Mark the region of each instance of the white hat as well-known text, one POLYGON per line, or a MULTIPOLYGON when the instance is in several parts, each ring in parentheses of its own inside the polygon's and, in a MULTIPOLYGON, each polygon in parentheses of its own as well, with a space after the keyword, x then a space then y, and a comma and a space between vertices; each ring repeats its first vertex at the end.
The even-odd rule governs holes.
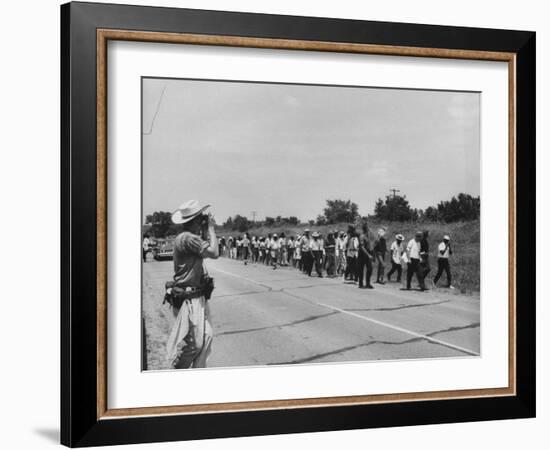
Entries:
POLYGON ((450 239, 449 235, 444 235, 443 239, 446 240, 450 240, 450 239))
POLYGON ((404 240, 404 236, 402 234, 398 234, 395 236, 396 240, 404 241, 402 240, 404 240))
POLYGON ((318 232, 316 231, 314 231, 312 235, 313 238, 318 237, 320 236, 318 232))
POLYGON ((188 222, 194 218, 207 209, 211 205, 201 206, 197 200, 190 200, 179 206, 179 208, 172 214, 171 219, 174 224, 183 224, 188 222))

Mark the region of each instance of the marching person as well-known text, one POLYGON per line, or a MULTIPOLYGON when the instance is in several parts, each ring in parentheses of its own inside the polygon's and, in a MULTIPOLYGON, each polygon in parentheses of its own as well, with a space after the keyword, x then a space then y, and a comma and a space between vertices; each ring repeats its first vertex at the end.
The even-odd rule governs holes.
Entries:
POLYGON ((416 275, 419 285, 421 291, 426 290, 424 282, 424 278, 420 272, 421 250, 421 240, 423 236, 423 232, 417 231, 414 238, 410 240, 407 246, 407 256, 408 260, 407 269, 407 282, 406 289, 409 290, 411 289, 411 284, 413 276, 416 275))
POLYGON ((429 259, 429 243, 428 241, 429 231, 425 229, 422 233, 422 238, 420 244, 420 255, 421 259, 420 264, 420 273, 424 281, 431 270, 429 259))
POLYGON ((294 243, 294 247, 293 264, 298 270, 303 271, 303 263, 301 251, 301 236, 297 235, 294 243))
POLYGON ((229 236, 228 241, 228 250, 229 254, 228 255, 230 259, 234 259, 234 248, 235 240, 233 236, 229 236))
POLYGON ((241 259, 243 255, 243 241, 241 236, 239 235, 237 238, 236 242, 237 250, 237 259, 241 259))
POLYGON ((404 251, 403 240, 404 242, 404 236, 401 234, 396 234, 394 242, 390 245, 391 262, 392 266, 390 270, 387 275, 387 281, 390 282, 393 273, 397 272, 397 282, 400 283, 402 275, 402 258, 404 251))
POLYGON ((357 261, 357 269, 358 287, 361 289, 367 288, 368 289, 373 289, 371 282, 371 278, 373 269, 372 264, 373 255, 370 248, 369 234, 367 222, 362 225, 362 233, 359 238, 359 247, 357 261), (366 283, 365 280, 365 266, 366 268, 366 283))
POLYGON ((385 237, 386 228, 380 228, 377 232, 378 238, 374 245, 374 249, 375 259, 377 263, 377 278, 376 283, 381 284, 385 284, 384 280, 385 266, 385 255, 387 251, 387 247, 385 237))
MULTIPOLYGON (((311 252, 313 256, 313 260, 315 265, 315 269, 319 278, 322 278, 322 262, 324 250, 323 242, 319 234, 316 230, 312 235, 312 239, 310 242, 310 246, 311 252)), ((311 276, 312 267, 310 267, 308 275, 311 276)))
POLYGON ((287 240, 284 232, 281 232, 281 235, 279 241, 279 260, 280 266, 288 266, 288 255, 287 240))
POLYGON ((145 233, 142 245, 142 256, 143 262, 147 262, 147 255, 151 250, 151 242, 149 238, 149 234, 145 233))
POLYGON ((335 254, 336 248, 335 232, 327 233, 327 240, 326 238, 325 248, 326 260, 325 267, 327 274, 327 276, 331 278, 335 276, 336 264, 336 258, 335 254))
POLYGON ((359 246, 359 242, 355 228, 353 225, 349 225, 348 228, 347 237, 345 242, 346 256, 346 269, 344 275, 344 280, 350 280, 356 282, 358 278, 357 265, 357 261, 359 246))
POLYGON ((242 247, 242 258, 244 262, 244 265, 247 265, 249 260, 251 243, 250 242, 250 235, 246 232, 242 239, 241 243, 242 247))
POLYGON ((219 255, 214 223, 211 216, 204 213, 210 205, 202 206, 195 199, 181 205, 172 215, 172 223, 183 225, 183 231, 175 238, 174 247, 174 282, 168 282, 165 299, 171 306, 173 314, 176 318, 166 343, 167 359, 171 368, 179 369, 194 367, 206 367, 207 359, 210 353, 213 336, 208 301, 213 289, 213 280, 208 275, 204 266, 204 259, 209 258, 216 259, 219 255))
POLYGON ((266 241, 265 237, 260 237, 259 240, 260 240, 259 245, 259 261, 260 263, 264 263, 266 256, 266 241))
POLYGON ((271 264, 274 271, 277 267, 277 264, 279 260, 280 245, 280 241, 278 238, 277 234, 274 233, 271 240, 270 245, 270 256, 271 264))
POLYGON ((310 230, 305 228, 304 233, 300 241, 303 272, 311 276, 312 267, 313 263, 313 258, 310 247, 310 240, 311 242, 310 234, 310 230))
POLYGON ((287 246, 288 256, 288 262, 291 266, 295 267, 295 258, 294 260, 295 254, 295 238, 292 236, 290 236, 288 242, 287 246))
POLYGON ((447 281, 446 287, 453 289, 453 287, 451 284, 451 274, 449 260, 450 255, 452 255, 452 250, 449 236, 445 235, 442 242, 438 245, 438 257, 437 261, 438 265, 438 270, 433 282, 435 286, 445 270, 447 281))
POLYGON ((341 233, 336 232, 338 236, 336 240, 335 250, 336 264, 336 275, 341 276, 344 274, 346 265, 345 244, 345 237, 344 232, 339 232, 341 233))
POLYGON ((266 240, 266 254, 265 261, 264 261, 266 265, 270 265, 271 261, 271 251, 272 237, 271 233, 268 233, 266 240))

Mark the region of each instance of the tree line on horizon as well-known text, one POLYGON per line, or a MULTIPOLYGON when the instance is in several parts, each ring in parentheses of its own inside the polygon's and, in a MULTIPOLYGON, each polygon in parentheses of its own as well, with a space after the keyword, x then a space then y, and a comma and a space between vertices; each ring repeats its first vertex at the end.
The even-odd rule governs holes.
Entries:
MULTIPOLYGON (((447 223, 477 220, 480 216, 480 196, 475 197, 464 193, 460 193, 447 201, 441 201, 437 205, 428 207, 424 210, 411 207, 405 195, 387 195, 384 200, 380 198, 376 201, 374 208, 374 214, 364 217, 359 216, 358 204, 349 200, 336 199, 326 200, 326 206, 321 214, 315 218, 302 223, 296 216, 282 217, 284 216, 267 217, 262 221, 251 221, 247 217, 237 214, 228 218, 219 226, 226 230, 245 232, 251 229, 262 227, 272 227, 297 226, 303 224, 311 226, 316 225, 320 226, 341 223, 355 223, 359 220, 375 220, 387 222, 412 222, 425 221, 447 223)), ((182 225, 173 225, 170 212, 157 211, 146 217, 145 223, 149 233, 158 238, 175 235, 182 231, 182 225)))

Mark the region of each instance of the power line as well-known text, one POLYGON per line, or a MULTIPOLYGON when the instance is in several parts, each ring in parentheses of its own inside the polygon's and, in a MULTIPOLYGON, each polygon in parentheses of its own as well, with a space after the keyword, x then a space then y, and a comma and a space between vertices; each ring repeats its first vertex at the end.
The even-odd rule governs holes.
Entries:
POLYGON ((164 86, 160 96, 159 99, 155 112, 152 119, 150 127, 148 131, 143 133, 145 135, 151 135, 153 130, 154 124, 162 102, 165 90, 166 90, 166 86, 164 86))

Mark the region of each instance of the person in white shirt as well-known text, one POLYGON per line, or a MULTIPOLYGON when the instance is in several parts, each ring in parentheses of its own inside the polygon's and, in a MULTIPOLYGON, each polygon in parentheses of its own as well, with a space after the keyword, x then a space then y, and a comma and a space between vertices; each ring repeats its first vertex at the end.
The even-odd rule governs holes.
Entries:
POLYGON ((280 245, 280 240, 277 235, 278 234, 273 234, 273 236, 270 243, 270 254, 271 264, 274 270, 277 268, 277 264, 279 259, 280 245))
POLYGON ((411 289, 412 276, 416 274, 420 289, 422 291, 426 290, 424 282, 424 278, 420 272, 420 263, 421 241, 423 237, 423 233, 418 231, 415 235, 415 238, 410 240, 407 246, 407 255, 409 261, 407 267, 407 285, 406 289, 409 290, 411 289))
POLYGON ((297 235, 294 244, 294 249, 293 260, 294 266, 300 270, 301 272, 303 269, 302 260, 301 247, 300 243, 301 239, 301 235, 297 235))
POLYGON ((346 246, 346 270, 344 274, 344 279, 353 281, 358 282, 357 261, 359 249, 359 240, 354 226, 350 225, 348 228, 347 237, 345 244, 346 246))
POLYGON ((271 249, 272 237, 271 233, 268 233, 266 240, 266 254, 265 261, 264 261, 266 265, 270 265, 271 261, 271 249))
POLYGON ((261 237, 260 239, 259 237, 259 262, 262 263, 265 261, 266 255, 266 241, 265 237, 261 237))
POLYGON ((147 260, 147 253, 151 251, 151 242, 149 238, 149 234, 145 234, 142 245, 142 250, 143 262, 146 262, 147 260))
MULTIPOLYGON (((323 241, 320 237, 319 233, 315 231, 312 235, 312 239, 310 242, 310 248, 313 255, 313 259, 315 264, 315 269, 319 278, 322 278, 322 262, 324 251, 324 246, 323 241)), ((311 269, 308 274, 311 276, 311 269)))
POLYGON ((393 273, 397 272, 397 282, 400 283, 402 275, 402 267, 401 263, 402 257, 404 250, 404 246, 403 244, 404 240, 404 236, 401 234, 397 234, 395 237, 395 241, 390 245, 391 262, 392 266, 390 270, 387 275, 387 279, 389 283, 393 273))
POLYGON ((438 265, 438 270, 433 282, 435 286, 445 270, 447 280, 446 288, 452 288, 451 281, 451 274, 449 260, 450 255, 452 255, 452 250, 450 242, 450 237, 447 235, 445 235, 442 242, 438 245, 438 257, 437 261, 438 265))
POLYGON ((241 252, 243 261, 245 266, 246 264, 247 266, 250 255, 250 235, 246 232, 241 241, 242 250, 241 252))
POLYGON ((285 236, 284 232, 282 232, 279 241, 279 264, 282 266, 287 266, 288 264, 288 255, 287 240, 285 236))
POLYGON ((236 241, 237 249, 237 259, 241 259, 243 255, 242 256, 243 244, 242 237, 240 236, 238 236, 236 241))
POLYGON ((337 233, 335 252, 336 260, 336 274, 340 276, 344 275, 346 264, 346 259, 345 252, 346 244, 344 232, 337 233))

